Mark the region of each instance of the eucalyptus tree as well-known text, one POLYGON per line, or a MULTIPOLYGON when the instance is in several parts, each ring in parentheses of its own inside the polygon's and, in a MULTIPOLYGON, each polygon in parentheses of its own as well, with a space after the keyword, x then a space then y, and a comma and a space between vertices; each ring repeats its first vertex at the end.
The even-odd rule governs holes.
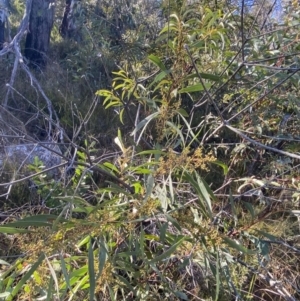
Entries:
POLYGON ((9 0, 0 0, 0 51, 3 47, 3 45, 7 38, 9 38, 8 35, 9 35, 9 31, 8 16, 10 8, 9 0))
POLYGON ((29 29, 27 33, 25 45, 25 56, 30 62, 32 66, 44 68, 47 62, 47 54, 49 47, 51 30, 52 30, 54 19, 54 14, 55 0, 33 0, 32 3, 29 22, 29 29))

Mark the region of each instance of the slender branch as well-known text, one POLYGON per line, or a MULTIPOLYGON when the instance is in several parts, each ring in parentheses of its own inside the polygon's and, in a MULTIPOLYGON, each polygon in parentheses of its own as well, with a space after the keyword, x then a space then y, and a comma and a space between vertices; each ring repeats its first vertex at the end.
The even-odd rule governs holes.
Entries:
POLYGON ((268 58, 255 61, 250 61, 247 63, 253 64, 257 64, 270 61, 276 60, 281 58, 285 58, 294 57, 298 55, 300 55, 300 52, 294 52, 296 53, 287 54, 283 54, 276 56, 268 58))
MULTIPOLYGON (((76 161, 75 160, 72 164, 82 166, 88 168, 88 169, 96 171, 104 175, 109 177, 114 181, 120 184, 130 191, 130 193, 134 193, 134 192, 133 188, 122 180, 118 178, 110 173, 102 169, 95 165, 94 166, 90 166, 89 164, 76 161)), ((15 184, 20 183, 33 178, 39 175, 44 174, 50 171, 64 166, 68 164, 70 162, 63 162, 63 163, 56 165, 33 174, 22 178, 17 180, 15 180, 5 183, 0 183, 0 187, 10 186, 15 184)))
POLYGON ((245 62, 244 65, 249 66, 261 67, 267 69, 275 70, 286 71, 293 71, 298 72, 300 69, 300 68, 288 68, 272 66, 264 65, 263 64, 249 63, 245 62))
MULTIPOLYGON (((24 34, 25 35, 26 31, 29 26, 29 20, 32 4, 32 0, 27 0, 26 2, 26 6, 24 15, 21 23, 17 33, 14 38, 0 53, 1 56, 13 50, 14 48, 15 55, 16 55, 10 81, 9 86, 13 86, 15 79, 19 63, 23 61, 23 57, 20 50, 20 41, 24 34)), ((8 98, 10 94, 10 89, 8 89, 3 104, 4 107, 6 107, 8 102, 8 98)))
POLYGON ((256 145, 264 149, 290 157, 296 159, 300 160, 300 155, 293 154, 289 152, 284 151, 268 146, 256 141, 256 140, 250 138, 239 130, 227 124, 226 127, 235 133, 239 136, 255 145, 256 145))
POLYGON ((74 165, 77 165, 85 167, 91 170, 97 171, 98 172, 104 175, 109 177, 116 182, 120 184, 130 191, 130 193, 134 194, 134 189, 129 185, 122 180, 115 176, 105 170, 102 169, 95 165, 91 166, 89 164, 81 162, 75 161, 74 160, 74 165))
POLYGON ((289 26, 277 29, 272 30, 262 33, 258 34, 254 36, 249 37, 248 40, 255 39, 259 38, 266 35, 274 33, 281 31, 285 31, 289 29, 291 29, 295 27, 298 27, 299 25, 297 22, 296 24, 289 26))
MULTIPOLYGON (((238 73, 244 66, 244 64, 240 64, 234 73, 218 88, 213 92, 212 92, 211 96, 213 96, 215 95, 227 85, 231 80, 235 78, 235 77, 238 73)), ((220 75, 221 78, 225 73, 228 70, 240 53, 242 48, 241 47, 234 57, 223 71, 220 75)), ((204 103, 204 99, 205 99, 207 95, 206 94, 193 106, 193 110, 198 107, 202 105, 204 103)), ((214 85, 209 89, 211 90, 214 85)))
POLYGON ((245 0, 242 0, 241 11, 241 27, 242 43, 242 51, 241 49, 242 57, 242 62, 246 61, 245 60, 245 48, 244 50, 245 41, 244 24, 244 12, 245 0))
POLYGON ((265 1, 265 0, 264 1, 260 3, 260 6, 257 12, 253 21, 249 30, 249 34, 251 33, 254 27, 257 22, 259 15, 264 5, 265 1))
POLYGON ((203 136, 201 144, 202 142, 202 144, 207 141, 219 131, 224 125, 225 124, 222 124, 218 126, 211 134, 206 137, 204 136, 206 135, 203 136))
MULTIPOLYGON (((262 89, 264 88, 263 83, 268 81, 277 74, 279 73, 275 73, 270 76, 269 76, 253 85, 246 91, 249 92, 257 88, 258 86, 261 90, 262 89)), ((243 93, 226 106, 222 111, 222 114, 228 110, 236 103, 241 99, 243 98, 244 94, 245 93, 243 93)), ((240 103, 241 103, 244 101, 242 100, 240 103)))
POLYGON ((200 81, 208 98, 215 108, 217 112, 223 123, 225 123, 225 121, 220 110, 210 94, 207 88, 206 87, 201 75, 199 72, 197 67, 190 52, 189 48, 187 44, 185 44, 184 47, 190 59, 193 66, 200 81))
POLYGON ((255 104, 262 100, 268 95, 279 87, 291 77, 299 71, 299 69, 297 69, 294 71, 289 75, 273 87, 270 90, 265 93, 260 97, 254 101, 239 112, 234 115, 229 119, 226 121, 229 122, 234 119, 238 116, 240 115, 251 107, 255 104))
POLYGON ((0 183, 0 187, 13 185, 14 184, 20 183, 35 177, 39 175, 44 174, 54 169, 65 166, 68 162, 64 162, 60 164, 59 164, 43 170, 41 171, 28 176, 24 177, 20 179, 11 181, 7 183, 0 183))
POLYGON ((273 4, 270 8, 268 12, 269 13, 267 13, 262 25, 261 24, 260 30, 262 31, 266 23, 269 16, 273 10, 275 6, 277 0, 275 0, 273 3, 273 4))
MULTIPOLYGON (((276 75, 279 72, 277 72, 258 82, 246 91, 249 92, 253 90, 258 87, 261 89, 264 87, 263 84, 265 82, 266 82, 276 75)), ((222 114, 231 108, 233 108, 236 103, 243 97, 245 93, 243 93, 232 101, 222 110, 222 114)), ((242 100, 242 101, 238 103, 241 103, 247 100, 242 100)))

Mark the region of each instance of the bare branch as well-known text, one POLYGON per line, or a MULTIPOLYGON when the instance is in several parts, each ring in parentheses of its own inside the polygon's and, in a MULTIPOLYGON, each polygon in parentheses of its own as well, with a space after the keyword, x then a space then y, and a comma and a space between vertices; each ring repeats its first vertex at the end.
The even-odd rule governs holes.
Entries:
POLYGON ((227 124, 226 127, 244 139, 250 142, 255 145, 267 150, 287 156, 291 158, 298 159, 298 160, 300 159, 300 155, 298 155, 288 152, 277 149, 263 144, 254 140, 250 138, 239 130, 227 124))

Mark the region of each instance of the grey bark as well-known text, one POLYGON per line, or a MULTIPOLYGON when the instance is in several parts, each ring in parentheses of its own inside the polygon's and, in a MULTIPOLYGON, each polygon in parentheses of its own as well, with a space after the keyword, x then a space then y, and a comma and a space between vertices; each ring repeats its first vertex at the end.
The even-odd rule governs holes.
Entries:
POLYGON ((7 32, 9 28, 8 27, 8 12, 10 9, 10 5, 8 0, 0 0, 0 50, 4 49, 3 48, 4 43, 7 42, 6 39, 8 34, 7 32))
POLYGON ((83 2, 80 0, 66 0, 65 5, 64 13, 62 22, 60 26, 59 31, 62 37, 65 38, 69 38, 74 40, 78 42, 82 42, 82 31, 81 33, 82 28, 85 18, 85 10, 83 6, 83 2))
POLYGON ((32 6, 30 16, 29 25, 29 29, 26 37, 25 48, 25 56, 30 62, 30 66, 42 68, 46 66, 47 62, 47 53, 49 48, 50 40, 50 36, 53 25, 54 19, 54 14, 55 0, 32 0, 32 6))
POLYGON ((62 22, 60 26, 59 31, 62 37, 64 38, 68 38, 70 36, 70 32, 69 26, 70 28, 69 22, 70 20, 71 4, 72 1, 70 0, 66 0, 66 1, 63 18, 62 22))
POLYGON ((2 21, 0 17, 0 50, 4 49, 3 48, 3 45, 5 41, 5 22, 2 21))

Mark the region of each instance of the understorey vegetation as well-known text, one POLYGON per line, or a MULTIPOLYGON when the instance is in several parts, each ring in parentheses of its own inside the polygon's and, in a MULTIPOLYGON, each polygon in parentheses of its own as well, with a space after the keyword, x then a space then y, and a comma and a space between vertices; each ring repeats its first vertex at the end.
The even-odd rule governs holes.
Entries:
POLYGON ((300 83, 299 43, 300 7, 299 2, 273 1, 121 0, 68 0, 64 1, 14 0, 0 2, 0 161, 0 301, 27 300, 204 300, 208 301, 247 300, 300 300, 299 258, 300 248, 300 103, 299 97, 300 83))

